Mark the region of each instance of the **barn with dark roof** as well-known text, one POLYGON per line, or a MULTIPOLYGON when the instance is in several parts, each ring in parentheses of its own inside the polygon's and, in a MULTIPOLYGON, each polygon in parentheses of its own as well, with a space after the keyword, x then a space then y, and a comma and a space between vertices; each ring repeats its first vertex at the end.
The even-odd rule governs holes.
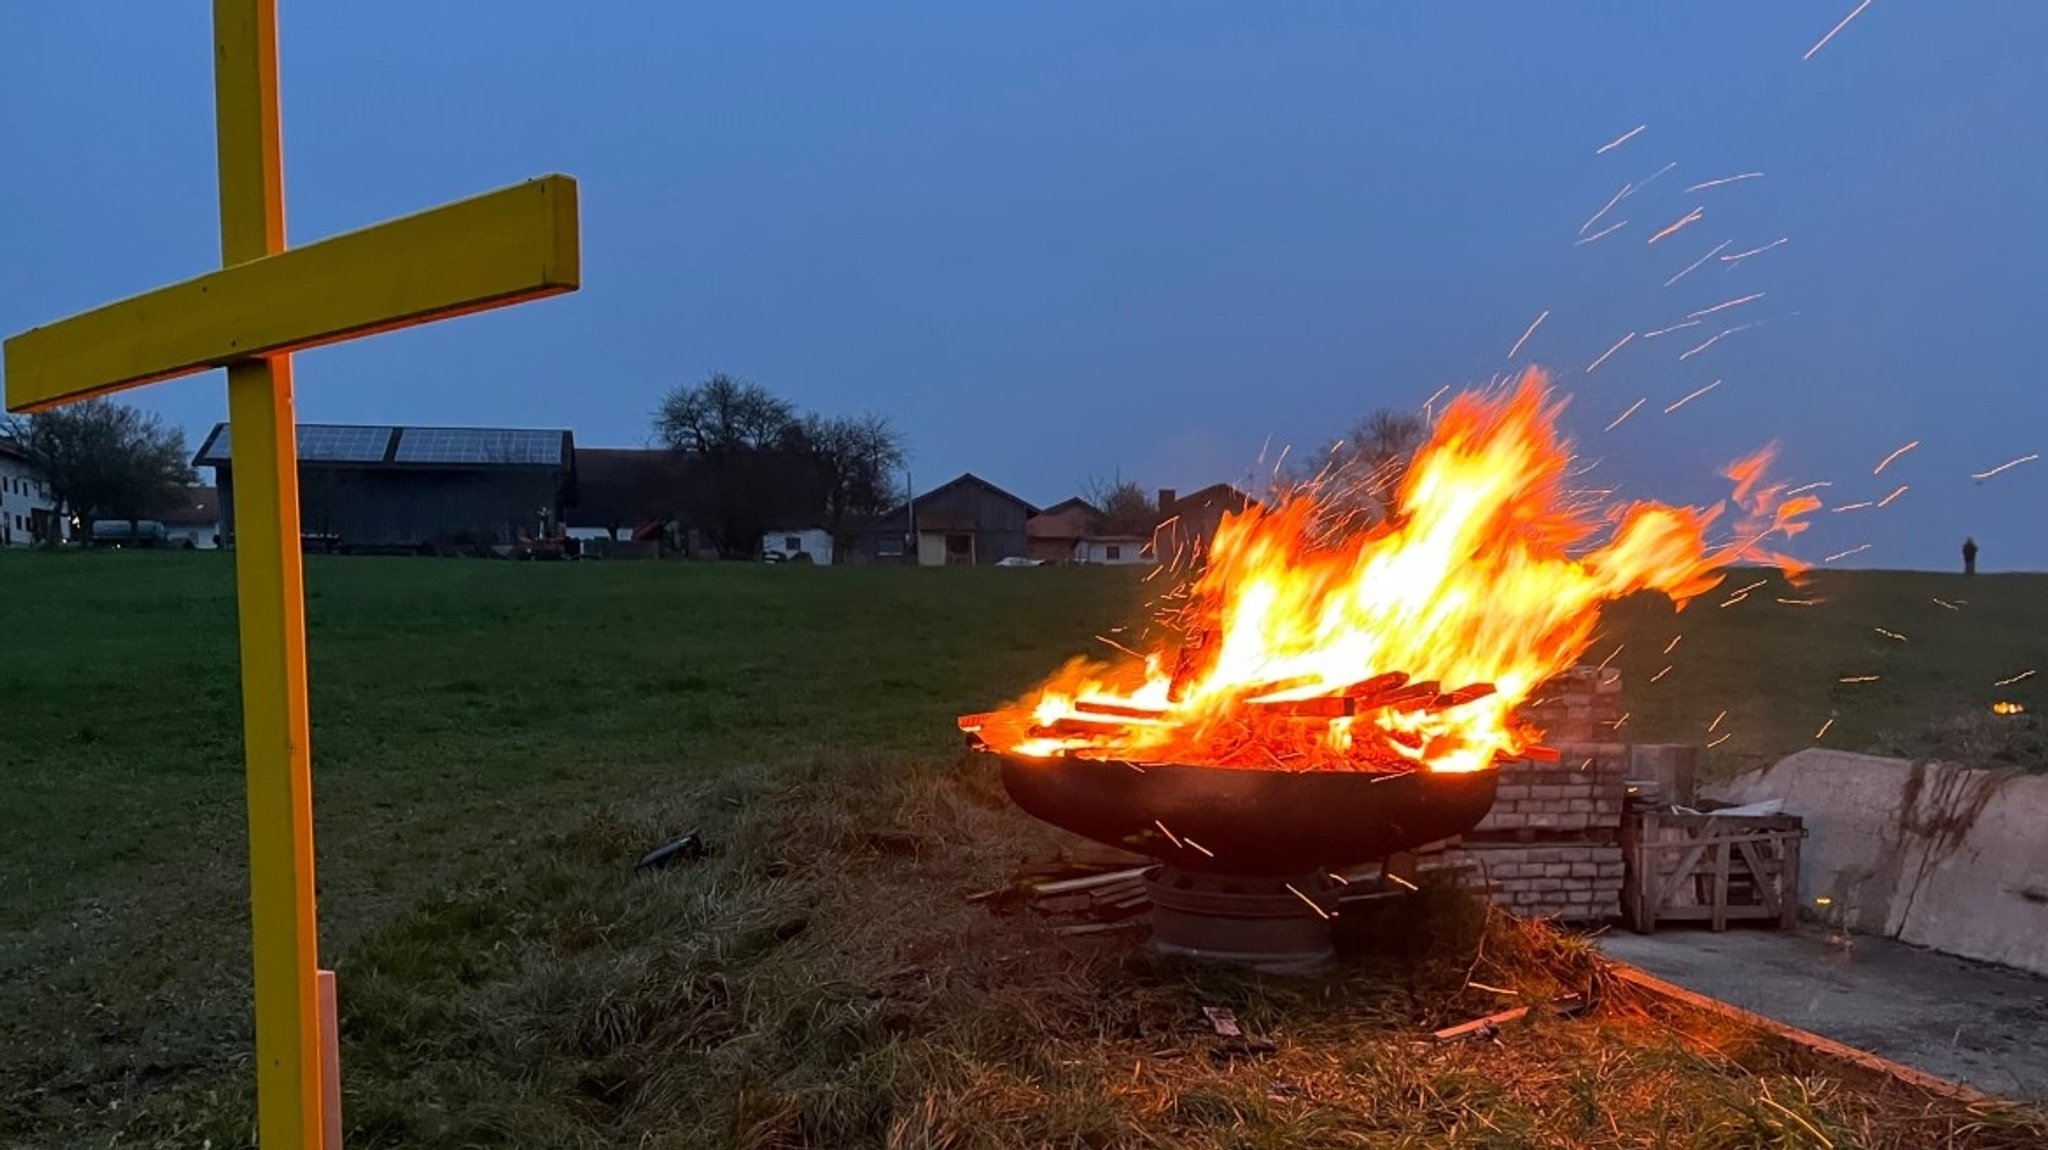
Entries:
MULTIPOLYGON (((347 551, 423 551, 509 544, 517 540, 555 534, 575 493, 575 455, 572 433, 561 429, 468 428, 302 424, 297 429, 302 530, 310 546, 347 551)), ((234 470, 229 426, 216 424, 192 462, 215 470, 223 534, 233 532, 234 470)))

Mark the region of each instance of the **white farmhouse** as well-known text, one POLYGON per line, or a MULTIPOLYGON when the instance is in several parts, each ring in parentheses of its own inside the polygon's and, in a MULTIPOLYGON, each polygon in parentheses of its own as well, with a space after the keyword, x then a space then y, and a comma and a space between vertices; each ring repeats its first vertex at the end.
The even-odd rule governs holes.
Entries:
POLYGON ((1137 535, 1090 535, 1076 542, 1074 552, 1074 562, 1085 565, 1122 565, 1149 564, 1155 561, 1149 538, 1137 535))
POLYGON ((63 523, 59 518, 45 478, 16 440, 0 437, 0 546, 26 547, 45 540, 60 540, 66 537, 63 523))
POLYGON ((805 527, 771 531, 763 535, 761 546, 764 555, 779 555, 783 561, 830 565, 834 558, 834 545, 830 533, 821 528, 805 527))

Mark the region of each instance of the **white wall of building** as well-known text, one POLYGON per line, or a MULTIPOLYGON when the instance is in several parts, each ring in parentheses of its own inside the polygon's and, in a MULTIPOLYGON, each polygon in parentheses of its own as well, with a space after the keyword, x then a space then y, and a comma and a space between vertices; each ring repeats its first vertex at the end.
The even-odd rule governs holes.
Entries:
MULTIPOLYGON (((0 452, 0 545, 19 547, 31 546, 34 541, 29 528, 35 511, 52 512, 55 504, 39 472, 24 460, 0 452)), ((62 524, 52 517, 52 522, 62 538, 62 524)))
POLYGON ((211 524, 186 524, 166 525, 166 533, 174 547, 189 547, 193 549, 216 549, 221 527, 216 523, 211 524))
POLYGON ((808 555, 811 563, 818 565, 829 565, 833 562, 834 550, 831 535, 822 529, 810 528, 769 532, 762 537, 762 548, 764 552, 776 551, 792 557, 799 553, 808 555))
POLYGON ((1142 555, 1147 541, 1138 537, 1122 538, 1085 538, 1076 543, 1075 558, 1078 563, 1108 565, 1126 565, 1146 563, 1151 561, 1142 555))

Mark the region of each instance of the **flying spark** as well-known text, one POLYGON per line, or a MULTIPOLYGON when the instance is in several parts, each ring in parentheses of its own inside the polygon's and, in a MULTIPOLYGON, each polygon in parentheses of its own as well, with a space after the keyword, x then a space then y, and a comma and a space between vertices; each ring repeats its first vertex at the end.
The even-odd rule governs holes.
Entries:
POLYGON ((1412 891, 1419 891, 1419 887, 1401 875, 1389 871, 1385 873, 1385 878, 1412 891))
POLYGON ((1581 246, 1598 240, 1625 226, 1629 222, 1625 219, 1617 222, 1598 232, 1575 241, 1574 246, 1581 246))
POLYGON ((1876 506, 1880 508, 1887 506, 1908 490, 1908 485, 1902 484, 1877 502, 1876 506))
POLYGON ((1902 634, 1891 631, 1881 627, 1874 627, 1876 633, 1902 643, 1907 642, 1907 637, 1902 634))
POLYGON ((1327 920, 1331 918, 1331 914, 1314 901, 1300 891, 1291 884, 1283 884, 1287 890, 1311 908, 1322 919, 1327 920))
POLYGON ((1210 858, 1215 858, 1214 852, 1203 846, 1191 838, 1183 838, 1182 841, 1186 846, 1191 847, 1210 858))
POLYGON ((1795 496, 1809 491, 1832 486, 1831 481, 1816 481, 1791 489, 1786 493, 1787 497, 1795 496))
POLYGON ((1824 736, 1834 723, 1835 719, 1831 717, 1821 726, 1814 737, 1815 741, 1819 741, 1824 736))
POLYGON ((1937 604, 1951 611, 1959 611, 1961 608, 1955 604, 1936 597, 1932 600, 1937 604))
POLYGON ((1676 161, 1669 161, 1655 172, 1637 183, 1631 194, 1644 190, 1653 182, 1676 167, 1676 161))
POLYGON ((1618 147, 1646 129, 1646 123, 1638 125, 1596 150, 1596 155, 1604 154, 1618 147))
POLYGON ((1754 171, 1713 179, 1701 182, 1686 188, 1686 192, 1690 193, 1735 182, 1763 177, 1764 173, 1760 171, 1754 171))
POLYGON ((1630 182, 1624 184, 1620 190, 1600 209, 1587 220, 1579 230, 1578 234, 1582 236, 1607 212, 1630 193, 1634 188, 1634 184, 1630 182))
POLYGON ((1920 441, 1916 439, 1905 444, 1895 450, 1885 457, 1873 470, 1873 475, 1881 474, 1889 465, 1901 456, 1920 445, 1920 441))
POLYGON ((1864 675, 1858 676, 1841 677, 1838 681, 1845 684, 1855 684, 1873 682, 1878 681, 1880 677, 1876 675, 1864 675))
POLYGON ((1711 721, 1707 729, 1708 734, 1714 732, 1725 718, 1728 712, 1724 709, 1711 721))
MULTIPOLYGON (((1514 344, 1507 356, 1511 361, 1535 331, 1547 318, 1550 313, 1546 308, 1528 327, 1522 335, 1514 344)), ((1443 393, 1439 391, 1439 396, 1443 393)))
POLYGON ((1622 347, 1632 340, 1637 333, 1632 331, 1625 335, 1588 366, 1585 372, 1589 375, 1622 347))
POLYGON ((1787 605, 1806 606, 1818 605, 1822 600, 1807 598, 1789 598, 1779 597, 1776 601, 1781 604, 1787 605))
POLYGON ((1159 820, 1155 819, 1154 824, 1177 849, 1181 849, 1181 841, 1159 820))
POLYGON ((1598 665, 1596 670, 1604 670, 1608 665, 1624 648, 1626 644, 1620 644, 1604 659, 1598 665))
POLYGON ((1682 361, 1705 350, 1726 336, 1756 326, 1755 324, 1746 324, 1725 329, 1678 357, 1682 361))
POLYGON ((1765 245, 1734 254, 1721 256, 1720 260, 1724 262, 1737 262, 1762 253, 1788 242, 1788 237, 1782 237, 1765 245))
POLYGON ((1667 655, 1679 645, 1684 635, 1680 634, 1675 636, 1662 652, 1667 655))
POLYGON ((1869 549, 1872 545, 1868 543, 1831 555, 1825 558, 1823 562, 1828 563, 1860 553, 1869 549))
POLYGON ((1699 325, 1702 321, 1698 319, 1689 319, 1679 323, 1644 333, 1644 338, 1654 338, 1678 330, 1699 325))
POLYGON ((1680 230, 1684 227, 1703 218, 1703 207, 1696 207, 1688 213, 1656 233, 1646 243, 1654 244, 1663 238, 1680 230))
POLYGON ((1619 730, 1628 720, 1631 716, 1633 712, 1625 712, 1619 718, 1609 725, 1612 729, 1619 730))
POLYGON ((1992 685, 2003 687, 2023 680, 2033 676, 2037 673, 2035 669, 2028 669, 2008 678, 1997 681, 1992 685))
POLYGON ((1729 300, 1719 304, 1690 313, 1688 318, 1697 319, 1716 312, 1760 299, 1765 297, 1766 292, 1757 292, 1752 294, 1729 300))
POLYGON ((1707 748, 1711 748, 1719 745, 1732 737, 1732 732, 1723 734, 1706 744, 1707 748))
POLYGON ((1981 473, 1972 473, 1971 478, 1980 481, 1987 479, 2012 468, 2039 458, 2038 453, 2020 457, 1981 473))
POLYGON ((1802 61, 1810 60, 1821 48, 1868 7, 1872 0, 1862 0, 1857 6, 1813 45, 1802 57, 1802 61))
POLYGON ((1672 665, 1666 665, 1664 668, 1651 677, 1649 681, 1654 683, 1660 680, 1672 670, 1672 665))
POLYGON ((1692 392, 1664 409, 1665 414, 1669 414, 1693 400, 1718 387, 1721 383, 1720 378, 1692 392))
POLYGON ((1435 402, 1445 394, 1448 390, 1450 385, 1446 384, 1433 393, 1421 406, 1427 410, 1431 408, 1435 402))
POLYGON ((1766 585, 1768 579, 1761 579, 1736 590, 1733 594, 1745 595, 1766 585))
POLYGON ((1745 600, 1748 596, 1746 592, 1740 592, 1735 594, 1728 599, 1719 604, 1719 608, 1726 608, 1736 604, 1745 600))
POLYGON ((1646 396, 1639 399, 1602 430, 1606 431, 1612 431, 1628 418, 1646 402, 1646 396))
POLYGON ((1868 500, 1849 503, 1832 508, 1831 512, 1837 513, 1869 508, 1873 506, 1873 502, 1868 500))
POLYGON ((1725 240, 1693 263, 1669 279, 1664 282, 1663 286, 1669 287, 1706 262, 1731 244, 1733 240, 1725 240))

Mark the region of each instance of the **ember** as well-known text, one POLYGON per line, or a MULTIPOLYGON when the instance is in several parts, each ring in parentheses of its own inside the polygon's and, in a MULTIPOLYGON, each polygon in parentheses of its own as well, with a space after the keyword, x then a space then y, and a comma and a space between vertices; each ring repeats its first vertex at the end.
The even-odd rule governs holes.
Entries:
POLYGON ((1794 536, 1820 501, 1764 482, 1768 451, 1730 466, 1738 512, 1731 544, 1710 548, 1705 534, 1724 512, 1645 503, 1605 506, 1574 498, 1566 487, 1570 451, 1555 427, 1562 405, 1532 368, 1510 392, 1463 394, 1444 412, 1378 521, 1365 524, 1354 510, 1359 492, 1332 480, 1268 508, 1255 506, 1226 519, 1211 544, 1206 567, 1160 621, 1172 638, 1128 663, 1075 660, 1027 698, 994 713, 963 716, 959 724, 991 749, 1032 758, 1067 757, 1260 769, 1467 772, 1487 768, 1497 757, 1542 753, 1515 711, 1537 687, 1575 662, 1591 641, 1601 603, 1647 588, 1682 603, 1719 583, 1718 567, 1741 560, 1788 562, 1755 549, 1772 535, 1794 536))

